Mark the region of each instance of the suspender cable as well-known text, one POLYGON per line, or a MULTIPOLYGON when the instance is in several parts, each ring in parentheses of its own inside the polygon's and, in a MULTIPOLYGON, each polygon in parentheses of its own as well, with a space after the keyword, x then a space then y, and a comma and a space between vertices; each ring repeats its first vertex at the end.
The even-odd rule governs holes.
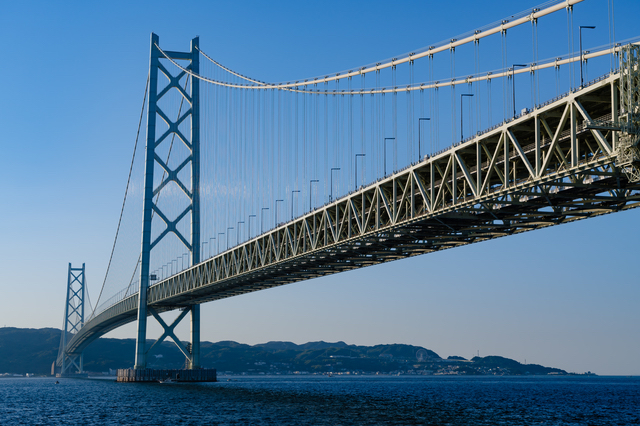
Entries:
MULTIPOLYGON (((609 46, 611 47, 615 46, 615 30, 614 7, 614 0, 608 0, 608 17, 609 39, 609 46)), ((613 52, 610 56, 610 69, 612 73, 615 68, 615 61, 614 59, 615 55, 613 52)))
MULTIPOLYGON (((506 30, 501 31, 502 45, 502 69, 507 69, 507 34, 506 30)), ((503 106, 503 121, 506 121, 507 113, 507 86, 508 86, 507 82, 508 76, 507 79, 502 79, 503 86, 502 90, 503 100, 502 104, 503 106)))
MULTIPOLYGON (((481 96, 480 85, 477 83, 475 92, 476 108, 476 113, 477 117, 476 121, 478 130, 479 129, 483 128, 482 124, 481 105, 481 96)), ((474 42, 474 59, 475 67, 474 71, 476 76, 480 76, 480 60, 479 39, 474 42)))
MULTIPOLYGON (((451 86, 450 84, 451 94, 451 128, 452 144, 458 140, 457 135, 457 113, 456 102, 457 104, 455 85, 453 84, 456 76, 455 71, 455 49, 453 46, 450 50, 450 76, 451 86)), ((452 42, 454 41, 452 38, 452 42)))
POLYGON ((491 78, 487 79, 487 86, 488 106, 488 124, 489 128, 491 126, 493 122, 492 113, 492 101, 491 94, 492 90, 491 83, 491 78))
MULTIPOLYGON (((408 151, 408 164, 412 163, 415 156, 415 143, 413 135, 413 122, 414 118, 413 105, 413 92, 408 91, 406 92, 407 98, 407 102, 408 106, 407 110, 407 121, 408 143, 410 148, 408 151)), ((410 86, 413 86, 414 82, 414 61, 409 61, 410 71, 410 86)))
POLYGON ((396 70, 396 66, 392 66, 392 85, 394 90, 392 94, 392 128, 394 141, 392 145, 393 151, 393 168, 392 172, 395 172, 397 169, 397 144, 398 140, 397 131, 397 89, 396 70))
MULTIPOLYGON (((572 57, 574 53, 573 32, 573 9, 571 5, 568 5, 566 11, 567 9, 567 24, 568 46, 568 50, 572 57)), ((573 90, 574 86, 574 76, 575 70, 573 62, 571 62, 569 67, 570 71, 570 89, 573 90)))
POLYGON ((364 95, 365 83, 365 74, 361 74, 361 91, 360 95, 361 111, 360 113, 361 117, 361 124, 360 147, 360 153, 365 154, 365 161, 363 161, 362 173, 362 177, 361 182, 364 183, 366 182, 366 166, 365 129, 365 99, 364 95))
POLYGON ((328 107, 329 99, 327 94, 328 90, 328 84, 326 81, 324 84, 324 94, 323 98, 324 106, 324 166, 325 196, 329 196, 331 189, 328 193, 327 189, 327 185, 329 185, 331 171, 329 165, 329 123, 328 107))

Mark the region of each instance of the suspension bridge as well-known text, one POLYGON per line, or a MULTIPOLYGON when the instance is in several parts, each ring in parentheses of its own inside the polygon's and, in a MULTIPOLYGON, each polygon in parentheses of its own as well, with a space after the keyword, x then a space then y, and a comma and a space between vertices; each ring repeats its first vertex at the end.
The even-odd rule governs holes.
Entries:
POLYGON ((583 0, 553 0, 541 6, 408 54, 348 70, 290 82, 270 83, 246 76, 221 64, 201 49, 196 37, 186 53, 162 49, 158 35, 151 35, 149 72, 138 132, 147 138, 143 157, 137 135, 122 211, 108 269, 96 305, 85 319, 84 268, 69 267, 63 334, 56 364, 65 372, 82 369, 82 352, 92 341, 118 327, 137 320, 135 370, 147 368, 147 317, 153 316, 165 331, 156 343, 171 338, 185 355, 189 369, 200 369, 200 304, 207 302, 354 269, 620 211, 640 206, 640 48, 636 40, 615 41, 612 21, 609 26, 610 42, 606 46, 583 49, 582 30, 593 30, 593 26, 574 26, 572 12, 583 0), (538 21, 561 12, 567 15, 567 50, 549 59, 538 59, 538 21), (172 330, 189 314, 191 323, 190 344, 184 344, 172 330), (173 324, 166 324, 159 313, 181 310, 173 324), (575 49, 574 30, 578 29, 579 49, 575 49), (530 26, 524 41, 518 30, 530 26), (141 240, 126 239, 128 234, 141 235, 141 240))

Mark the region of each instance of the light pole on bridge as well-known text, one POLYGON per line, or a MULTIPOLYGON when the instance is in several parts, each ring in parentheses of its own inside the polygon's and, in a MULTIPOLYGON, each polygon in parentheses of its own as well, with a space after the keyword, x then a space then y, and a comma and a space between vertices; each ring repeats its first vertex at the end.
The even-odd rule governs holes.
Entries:
POLYGON ((295 193, 299 193, 302 191, 298 190, 292 190, 291 199, 292 197, 291 206, 291 220, 293 220, 294 214, 294 195, 295 193))
POLYGON ((277 227, 278 219, 278 202, 284 202, 284 200, 280 199, 276 200, 275 199, 274 208, 275 212, 274 219, 274 227, 277 227))
MULTIPOLYGON (((220 248, 219 247, 221 239, 219 237, 218 240, 218 245, 217 243, 218 252, 220 252, 220 248)), ((225 233, 224 232, 220 232, 219 231, 218 236, 223 235, 224 237, 225 233)))
POLYGON ((245 222, 243 221, 238 221, 237 224, 237 236, 236 245, 240 244, 239 243, 240 231, 240 224, 245 224, 245 222))
POLYGON ((365 154, 355 154, 355 158, 354 163, 355 161, 355 166, 354 181, 355 189, 356 191, 358 187, 357 178, 357 169, 358 171, 357 165, 357 161, 358 157, 364 157, 367 155, 365 154))
POLYGON ((333 171, 338 171, 342 170, 338 167, 334 168, 331 168, 331 178, 330 176, 331 182, 330 193, 330 197, 329 201, 331 202, 333 198, 332 196, 333 186, 333 171))
POLYGON ((249 215, 248 222, 248 237, 250 240, 251 236, 251 218, 255 218, 258 216, 254 215, 249 215))
POLYGON ((579 29, 580 59, 580 68, 581 84, 580 86, 582 89, 583 85, 583 60, 584 56, 582 46, 582 29, 594 29, 597 27, 593 26, 580 26, 579 29))
POLYGON ((419 147, 418 151, 419 155, 418 157, 418 161, 421 161, 422 158, 421 153, 421 125, 422 121, 428 121, 431 119, 429 118, 420 118, 418 119, 419 123, 419 147))
POLYGON ((384 176, 387 176, 387 172, 386 149, 386 142, 390 140, 393 140, 395 143, 396 138, 394 137, 386 137, 388 138, 384 138, 384 144, 383 148, 384 152, 383 158, 384 164, 384 176))
POLYGON ((267 207, 263 207, 261 210, 261 235, 264 231, 263 229, 264 219, 264 211, 270 209, 267 207))
POLYGON ((229 230, 233 230, 235 228, 233 227, 228 227, 227 229, 227 246, 226 248, 228 251, 229 247, 229 232, 228 232, 229 230))
POLYGON ((312 183, 317 183, 320 181, 317 179, 314 179, 310 180, 310 213, 312 210, 312 183))
POLYGON ((461 141, 464 140, 463 133, 463 98, 466 97, 471 97, 475 96, 472 94, 464 93, 462 94, 461 95, 461 117, 460 115, 461 121, 461 141))
POLYGON ((515 67, 527 67, 527 65, 523 64, 513 64, 512 69, 512 85, 513 105, 513 117, 517 116, 516 115, 516 105, 515 84, 515 67))

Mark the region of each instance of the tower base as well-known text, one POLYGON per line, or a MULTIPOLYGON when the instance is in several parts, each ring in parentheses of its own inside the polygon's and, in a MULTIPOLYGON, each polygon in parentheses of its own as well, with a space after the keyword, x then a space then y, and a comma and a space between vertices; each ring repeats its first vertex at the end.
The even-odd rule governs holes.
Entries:
POLYGON ((117 369, 117 382, 163 382, 167 381, 178 382, 217 382, 217 369, 125 369, 117 369))

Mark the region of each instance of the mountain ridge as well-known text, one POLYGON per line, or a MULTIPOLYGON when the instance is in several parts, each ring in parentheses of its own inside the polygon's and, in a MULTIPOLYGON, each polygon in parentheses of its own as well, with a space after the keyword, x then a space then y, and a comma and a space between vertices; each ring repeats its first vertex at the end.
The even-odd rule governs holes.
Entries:
MULTIPOLYGON (((201 344, 201 365, 206 368, 216 368, 220 373, 237 374, 345 373, 396 374, 496 374, 504 375, 535 374, 568 374, 563 370, 531 364, 524 365, 514 360, 498 356, 475 357, 470 360, 454 355, 444 359, 435 352, 424 347, 404 344, 382 344, 371 346, 350 345, 342 341, 334 342, 315 341, 301 344, 285 341, 274 341, 253 345, 230 341, 210 342, 204 340, 201 344)), ((50 374, 52 362, 56 359, 60 341, 61 330, 53 328, 27 329, 4 327, 0 329, 0 373, 19 374, 50 374)), ((135 349, 135 339, 100 338, 86 348, 84 358, 84 367, 88 372, 105 372, 119 368, 132 368, 135 349)), ((148 368, 184 368, 184 357, 173 342, 164 342, 151 350, 148 355, 148 368)))

